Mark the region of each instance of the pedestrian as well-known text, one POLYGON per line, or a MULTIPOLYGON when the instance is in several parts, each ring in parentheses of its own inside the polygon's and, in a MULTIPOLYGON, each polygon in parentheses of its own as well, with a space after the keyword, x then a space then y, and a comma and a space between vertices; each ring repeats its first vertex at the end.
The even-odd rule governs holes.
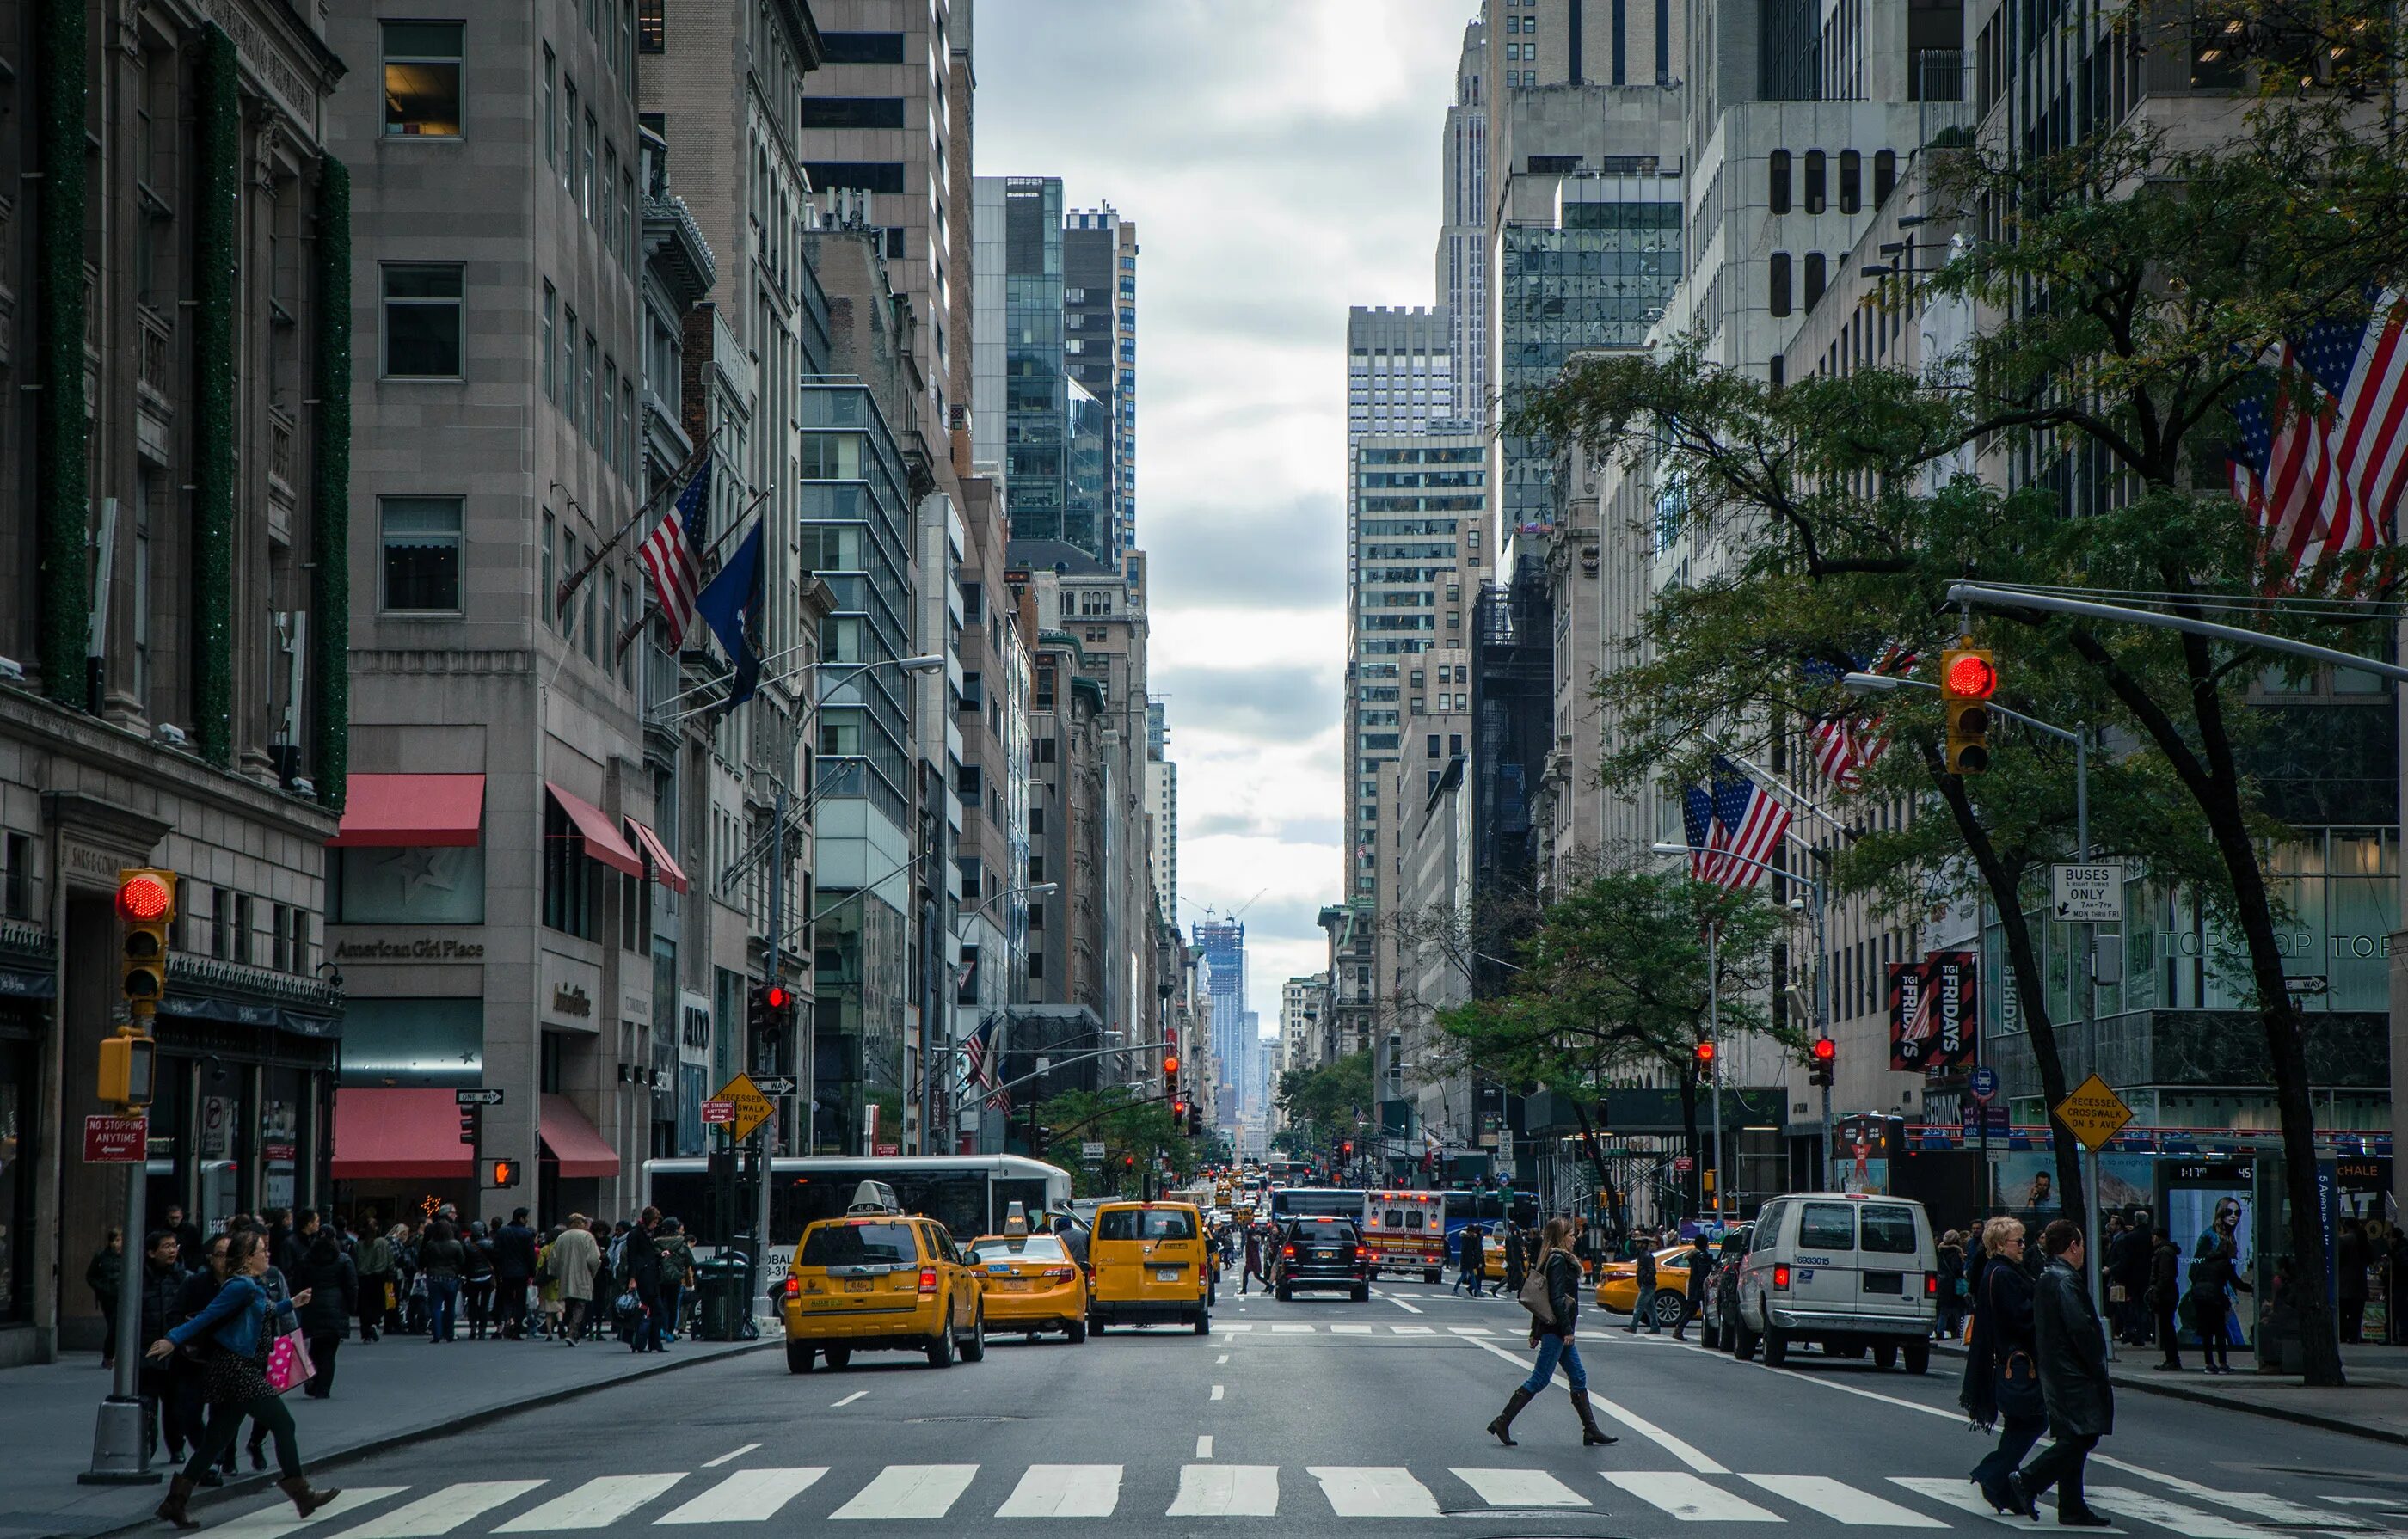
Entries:
POLYGON ((2134 1346, 2148 1346, 2151 1339, 2153 1318, 2147 1297, 2157 1237, 2150 1209, 2135 1208, 2127 1232, 2122 1258, 2113 1264, 2114 1280, 2123 1289, 2125 1318, 2122 1339, 2134 1346))
POLYGON ((2341 1342, 2357 1345, 2362 1341, 2364 1317, 2369 1296, 2368 1276, 2369 1260, 2364 1221, 2354 1216, 2343 1218, 2335 1244, 2336 1294, 2341 1342))
POLYGON ((165 1208, 158 1228, 175 1234, 179 1241, 179 1261, 188 1271, 197 1267, 204 1252, 203 1236, 198 1227, 190 1221, 182 1204, 171 1202, 165 1208))
POLYGON ((1713 1265, 1713 1258, 1702 1230, 1693 1237, 1691 1252, 1686 1259, 1688 1285, 1683 1296, 1683 1307, 1673 1332, 1673 1340, 1684 1342, 1687 1324, 1701 1314, 1705 1289, 1709 1286, 1713 1265))
POLYGON ((1944 1343, 1958 1338, 1968 1309, 1970 1295, 1964 1249, 1965 1236, 1953 1229, 1945 1233, 1936 1249, 1939 1302, 1934 1339, 1944 1343))
POLYGON ((1462 1242, 1462 1280, 1469 1282, 1471 1298, 1485 1297, 1486 1259, 1486 1227, 1474 1223, 1464 1227, 1462 1242))
POLYGON ((600 1255, 587 1219, 580 1214, 571 1214, 565 1228, 546 1249, 545 1264, 560 1304, 558 1338, 574 1347, 584 1331, 601 1265, 600 1255))
POLYGON ((276 1266, 289 1277, 297 1273, 322 1225, 320 1214, 314 1209, 302 1209, 295 1217, 290 1233, 284 1237, 276 1256, 276 1266))
POLYGON ((647 1205, 626 1235, 622 1248, 621 1277, 637 1301, 629 1348, 636 1353, 666 1351, 661 1333, 665 1268, 659 1233, 661 1215, 656 1207, 647 1205))
POLYGON ((485 1340, 491 1322, 494 1290, 494 1268, 493 1247, 483 1220, 473 1220, 461 1240, 463 1250, 462 1294, 472 1340, 485 1340))
POLYGON ((1240 1295, 1245 1296, 1250 1290, 1252 1281, 1261 1275, 1263 1246, 1258 1227, 1248 1225, 1243 1235, 1243 1272, 1241 1277, 1240 1295))
POLYGON ((679 1327, 682 1318, 682 1304, 695 1283, 695 1259, 681 1220, 671 1216, 661 1220, 663 1339, 674 1343, 679 1337, 679 1327))
POLYGON ((420 1261, 424 1240, 424 1228, 416 1218, 405 1218, 395 1240, 401 1330, 410 1334, 423 1333, 427 1328, 428 1296, 427 1281, 420 1261))
MULTIPOLYGON (((294 1289, 287 1275, 280 1265, 270 1264, 261 1274, 258 1280, 271 1305, 281 1309, 293 1299, 294 1289)), ((253 1417, 247 1443, 247 1448, 252 1470, 265 1471, 266 1467, 266 1447, 271 1429, 267 1420, 253 1417)), ((271 1254, 276 1242, 259 1223, 251 1226, 266 1239, 271 1254)))
POLYGON ((2086 1257, 2081 1227, 2071 1219, 2053 1220, 2042 1233, 2042 1245, 2050 1259, 2033 1295, 2033 1326, 2051 1446, 2007 1480, 2016 1511, 2037 1519, 2036 1499, 2055 1486, 2059 1526, 2108 1526, 2110 1520, 2087 1507, 2084 1489, 2085 1467, 2088 1455, 2113 1429, 2114 1409, 2105 1330, 2094 1307, 2084 1272, 2086 1257))
POLYGON ((494 1261, 495 1275, 495 1309, 506 1339, 519 1339, 523 1336, 527 1307, 526 1293, 537 1269, 538 1235, 528 1223, 529 1210, 522 1206, 513 1209, 509 1220, 494 1233, 494 1261))
POLYGON ((1637 1235, 1638 1245, 1634 1257, 1636 1272, 1636 1291, 1631 1319, 1626 1330, 1634 1335, 1643 1320, 1651 1333, 1661 1334, 1661 1329, 1656 1318, 1655 1299, 1658 1290, 1658 1268, 1651 1235, 1642 1231, 1637 1235))
POLYGON ((589 1224, 589 1232, 595 1244, 597 1262, 590 1289, 590 1302, 583 1331, 588 1339, 602 1340, 614 1325, 611 1305, 619 1290, 615 1263, 616 1239, 609 1223, 597 1215, 589 1224))
POLYGON ((367 1238, 360 1244, 355 1260, 359 1284, 357 1309, 361 1343, 374 1342, 393 1304, 394 1247, 391 1238, 376 1229, 375 1217, 371 1213, 363 1226, 367 1238))
POLYGON ((1509 1215, 1504 1223, 1503 1290, 1509 1296, 1518 1298, 1527 1275, 1527 1261, 1523 1234, 1509 1215))
POLYGON ((112 1227, 86 1267, 85 1282, 92 1291, 104 1326, 101 1366, 112 1369, 117 1348, 119 1296, 124 1267, 124 1240, 122 1229, 112 1227))
POLYGON ((2198 1242, 2188 1275, 2193 1323, 2201 1339, 2204 1371, 2212 1375, 2229 1374, 2229 1324, 2233 1290, 2251 1291, 2249 1284, 2239 1275, 2236 1235, 2242 1211, 2236 1199, 2220 1200, 2213 1224, 2198 1242))
MULTIPOLYGON (((199 1263, 189 1271, 175 1302, 170 1329, 202 1313, 223 1285, 228 1273, 229 1233, 208 1235, 197 1255, 199 1263)), ((187 1441, 196 1448, 202 1442, 206 1409, 203 1349, 197 1345, 181 1348, 168 1361, 170 1389, 187 1441)), ((219 1457, 222 1468, 207 1468, 200 1476, 200 1484, 215 1487, 222 1484, 222 1475, 235 1473, 235 1453, 230 1442, 219 1457)))
POLYGON ((455 1318, 463 1271, 466 1264, 466 1249, 448 1221, 438 1218, 430 1224, 419 1247, 419 1265, 426 1285, 427 1324, 430 1345, 455 1341, 455 1318))
POLYGON ((155 1514, 181 1530, 200 1527, 186 1510, 191 1495, 213 1461, 231 1447, 246 1416, 269 1426, 275 1438, 281 1478, 278 1484, 304 1520, 340 1493, 311 1489, 303 1471, 290 1409, 265 1381, 265 1371, 274 1337, 269 1326, 288 1327, 310 1300, 306 1293, 279 1304, 270 1300, 261 1281, 268 1269, 267 1237, 261 1232, 246 1228, 228 1236, 228 1275, 204 1310, 150 1344, 147 1356, 164 1361, 186 1346, 201 1345, 208 1421, 205 1433, 155 1514))
POLYGON ((337 1353, 357 1306, 361 1284, 354 1261, 343 1255, 337 1235, 322 1227, 313 1233, 309 1247, 289 1279, 301 1290, 295 1296, 308 1301, 299 1311, 300 1326, 307 1340, 315 1373, 304 1388, 308 1398, 330 1399, 337 1353))
POLYGON ((1512 1422, 1527 1403, 1549 1385, 1559 1361, 1565 1369, 1572 1401, 1582 1427, 1584 1446, 1609 1445, 1618 1440, 1598 1431, 1587 1394, 1587 1378, 1574 1340, 1583 1273, 1570 1248, 1573 1231, 1571 1219, 1559 1216, 1549 1220, 1543 1233, 1536 1272, 1545 1279, 1547 1312, 1541 1316, 1534 1307, 1529 1341, 1538 1353, 1531 1376, 1513 1391, 1503 1410, 1484 1429, 1508 1446, 1518 1446, 1509 1433, 1512 1422))
POLYGON ((1981 1248, 1993 1263, 1982 1267, 1959 1399, 1975 1427, 2000 1427, 1999 1442, 1973 1468, 1970 1476, 1999 1514, 2019 1513, 2008 1481, 2046 1427, 2045 1405, 2040 1381, 2037 1349, 2033 1337, 2031 1284, 2019 1261, 2027 1241, 2023 1223, 2010 1217, 1990 1218, 1981 1233, 1981 1248))
MULTIPOLYGON (((137 1339, 145 1343, 158 1338, 178 1322, 177 1304, 189 1275, 180 1263, 180 1242, 173 1229, 160 1229, 146 1238, 137 1339)), ((140 1364, 136 1389, 144 1408, 147 1445, 155 1449, 162 1441, 174 1461, 183 1460, 187 1434, 172 1384, 173 1361, 155 1362, 146 1357, 140 1364)))

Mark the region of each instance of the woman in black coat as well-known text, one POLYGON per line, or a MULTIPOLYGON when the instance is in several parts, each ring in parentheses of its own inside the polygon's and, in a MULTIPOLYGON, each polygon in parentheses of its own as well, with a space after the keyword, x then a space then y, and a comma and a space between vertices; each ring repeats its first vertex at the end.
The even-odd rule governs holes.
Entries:
MULTIPOLYGON (((1534 1313, 1529 1341, 1539 1352, 1532 1374, 1485 1429, 1508 1446, 1517 1446, 1510 1434, 1511 1423, 1530 1400, 1546 1388, 1559 1361, 1566 1370, 1571 1399, 1582 1425, 1584 1446, 1607 1445, 1617 1440, 1598 1431, 1587 1395, 1587 1378, 1574 1341, 1583 1272, 1571 1247, 1572 1220, 1559 1216, 1547 1221, 1536 1269, 1547 1281, 1550 1318, 1542 1319, 1534 1313)), ((1465 1245, 1478 1244, 1476 1225, 1464 1231, 1465 1245)))
POLYGON ((304 1389, 310 1398, 330 1399, 337 1352, 357 1305, 361 1284, 353 1261, 343 1254, 332 1232, 322 1228, 314 1236, 295 1275, 288 1280, 309 1294, 309 1302, 299 1309, 300 1327, 308 1342, 315 1372, 304 1389))
POLYGON ((1971 1477, 2000 1514, 2017 1512, 2007 1481, 2047 1426, 2034 1334, 2032 1285, 2021 1262, 2027 1241, 2023 1224, 2013 1218, 1990 1218, 1982 1233, 1972 1326, 1960 1401, 1975 1426, 2001 1428, 1997 1445, 1971 1472, 1971 1477))

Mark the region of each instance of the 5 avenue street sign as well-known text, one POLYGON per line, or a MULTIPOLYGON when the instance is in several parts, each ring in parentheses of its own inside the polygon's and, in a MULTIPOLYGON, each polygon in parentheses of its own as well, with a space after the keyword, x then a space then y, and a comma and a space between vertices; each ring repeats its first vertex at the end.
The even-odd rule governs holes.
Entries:
POLYGON ((764 1095, 778 1096, 795 1093, 797 1082, 790 1076, 751 1076, 750 1078, 754 1088, 764 1095))

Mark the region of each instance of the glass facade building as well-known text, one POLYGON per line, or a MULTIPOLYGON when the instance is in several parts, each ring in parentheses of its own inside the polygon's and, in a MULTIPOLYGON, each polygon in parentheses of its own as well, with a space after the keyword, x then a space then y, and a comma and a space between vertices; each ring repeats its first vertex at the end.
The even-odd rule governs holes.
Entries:
POLYGON ((1014 539, 1071 539, 1065 527, 1068 499, 1068 378, 1064 363, 1063 183, 1053 178, 1013 178, 1004 184, 1005 459, 1007 492, 1014 539))

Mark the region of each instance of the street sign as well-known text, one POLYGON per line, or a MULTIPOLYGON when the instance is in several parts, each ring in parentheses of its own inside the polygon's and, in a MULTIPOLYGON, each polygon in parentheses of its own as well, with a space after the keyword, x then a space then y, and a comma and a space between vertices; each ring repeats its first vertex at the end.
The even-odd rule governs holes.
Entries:
POLYGON ((701 1103, 700 1119, 705 1124, 730 1123, 736 1119, 737 1110, 735 1103, 729 1100, 708 1100, 701 1103))
POLYGON ((2079 923, 2119 923, 2123 918, 2123 870, 2118 863, 2091 863, 2087 864, 2056 864, 2052 866, 2053 915, 2058 921, 2079 923))
POLYGON ((2053 1109, 2057 1119, 2094 1153, 2103 1147, 2135 1115, 2106 1082, 2094 1073, 2053 1109))
POLYGON ((1971 1074, 1969 1083, 1970 1094, 1978 1102, 1985 1104, 1995 1096, 1999 1088, 1999 1077, 1996 1070, 1987 1065, 1974 1067, 1971 1074))
POLYGON ((1082 1143, 1082 1157, 1084 1161, 1098 1161, 1106 1156, 1106 1145, 1104 1141, 1089 1140, 1082 1143))
POLYGON ((796 1081, 789 1076, 756 1076, 751 1077, 754 1088, 762 1094, 769 1096, 781 1096, 794 1093, 796 1088, 796 1081))
POLYGON ((1673 1161, 1673 1168, 1676 1174, 1684 1176, 1691 1174, 1694 1168, 1694 1159, 1690 1156, 1684 1154, 1676 1157, 1673 1161))
POLYGON ((87 1162, 109 1162, 140 1163, 148 1158, 148 1117, 93 1114, 85 1118, 83 1160, 87 1162))
POLYGON ((497 1088, 486 1089, 455 1089, 455 1104, 460 1106, 483 1105, 498 1105, 504 1103, 504 1090, 497 1088))
POLYGON ((728 1123, 733 1137, 739 1140, 746 1137, 774 1116, 775 1104, 749 1076, 739 1074, 710 1099, 733 1103, 735 1115, 728 1123))
POLYGON ((2314 995, 2325 993, 2330 988, 2328 976, 2292 976, 2286 978, 2286 992, 2295 995, 2314 995))

